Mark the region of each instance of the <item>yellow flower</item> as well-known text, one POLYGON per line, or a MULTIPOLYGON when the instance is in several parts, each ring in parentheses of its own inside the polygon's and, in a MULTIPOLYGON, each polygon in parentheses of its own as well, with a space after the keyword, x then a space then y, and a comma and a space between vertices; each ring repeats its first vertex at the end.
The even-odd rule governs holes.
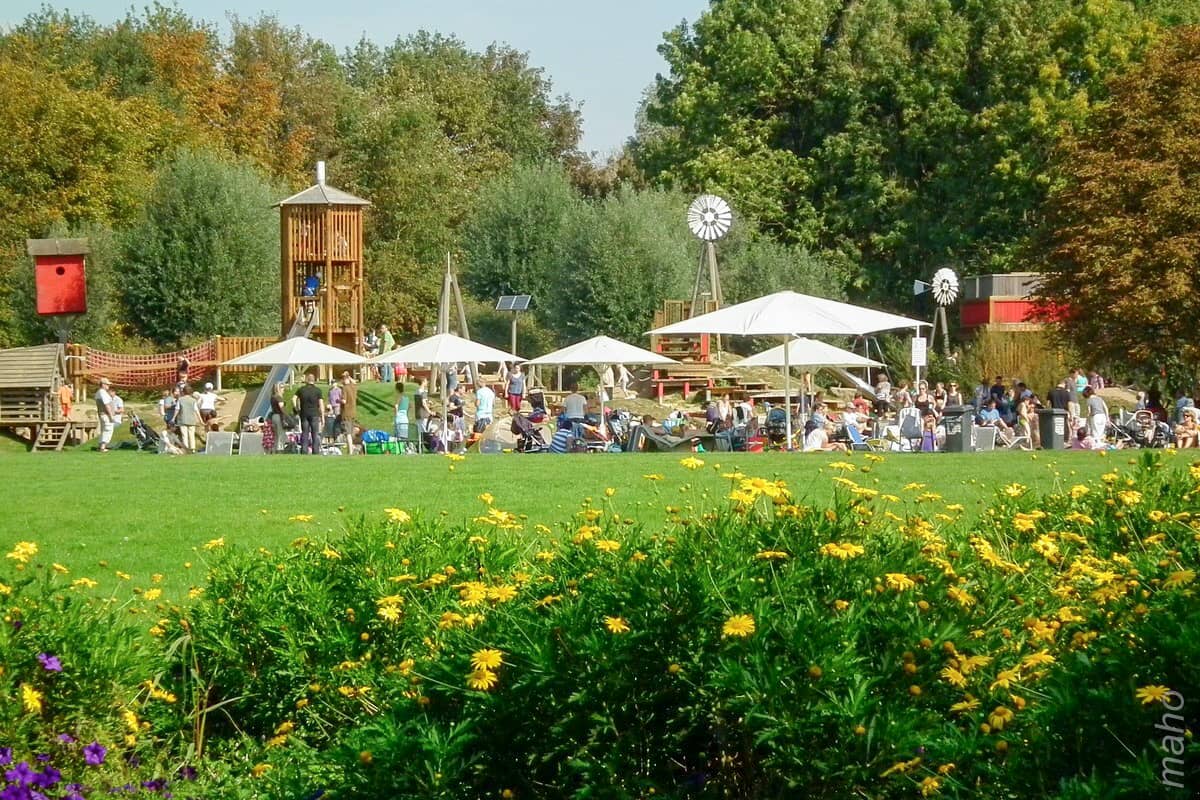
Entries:
POLYGON ((681 466, 691 470, 696 470, 704 466, 704 461, 698 458, 692 456, 683 459, 679 462, 681 466))
POLYGON ((613 634, 622 634, 631 630, 629 624, 621 617, 605 616, 603 622, 608 631, 613 634))
POLYGON ((1137 689, 1134 696, 1144 704, 1148 704, 1163 701, 1171 691, 1168 687, 1160 685, 1147 685, 1137 689))
POLYGON ((616 492, 615 488, 609 487, 604 490, 605 496, 610 498, 614 496, 616 492))
MULTIPOLYGON (((72 587, 79 588, 93 588, 98 585, 97 581, 86 577, 82 577, 72 581, 72 587)), ((2 588, 0 588, 0 594, 8 594, 2 588)))
POLYGON ((912 482, 907 484, 903 487, 903 491, 920 491, 924 489, 926 485, 923 483, 912 482))
POLYGON ((21 683, 22 704, 28 713, 39 714, 43 711, 43 694, 33 687, 26 683, 21 683))
POLYGON ((916 768, 922 761, 922 757, 917 757, 911 760, 903 762, 898 762, 894 764, 882 773, 882 777, 886 777, 894 773, 905 774, 916 768))
POLYGON ((915 582, 905 574, 901 573, 886 573, 885 578, 888 586, 899 592, 903 592, 916 586, 915 582))
POLYGON ((841 560, 846 560, 854 558, 863 554, 865 550, 862 546, 848 542, 839 543, 831 542, 821 546, 819 552, 823 555, 841 560))
POLYGON ((465 460, 465 455, 449 452, 445 454, 448 459, 452 462, 459 462, 465 460))
POLYGON ((939 778, 932 776, 926 776, 921 782, 919 786, 922 797, 927 797, 935 795, 939 793, 941 783, 939 778))
POLYGON ((483 492, 477 497, 480 501, 489 506, 493 504, 494 498, 492 494, 487 492, 483 492))
POLYGON ((1081 484, 1077 484, 1070 489, 1070 494, 1071 498, 1076 500, 1080 499, 1089 493, 1090 489, 1085 485, 1081 484))
POLYGON ((886 460, 884 457, 873 453, 868 453, 863 457, 867 460, 876 463, 881 463, 886 460))
POLYGON ((966 679, 959 670, 949 666, 943 668, 940 674, 942 678, 952 685, 959 688, 965 687, 967 683, 966 679))
POLYGON ((1004 706, 998 706, 988 715, 988 723, 994 731, 999 731, 1003 730, 1007 723, 1013 719, 1015 715, 1013 711, 1004 706))
POLYGON ((835 610, 839 612, 844 611, 849 607, 850 604, 847 600, 839 599, 834 601, 834 606, 835 610))
POLYGON ((293 515, 288 518, 288 521, 299 522, 304 523, 311 522, 314 516, 310 514, 296 514, 298 515, 293 515))
POLYGON ((615 540, 603 539, 594 542, 596 549, 606 553, 613 553, 618 551, 621 547, 621 543, 615 540))
POLYGON ((643 474, 643 479, 650 481, 661 481, 665 477, 661 474, 654 473, 656 474, 643 474))
POLYGON ((1186 585, 1192 583, 1196 576, 1195 570, 1185 569, 1171 574, 1163 583, 1163 588, 1171 588, 1186 585))
POLYGON ((828 464, 829 469, 846 471, 847 472, 853 472, 857 470, 857 466, 852 463, 843 461, 838 461, 828 464))
POLYGON ((1151 510, 1147 515, 1152 522, 1159 523, 1171 516, 1166 512, 1159 510, 1151 510))
POLYGON ((789 556, 786 552, 773 550, 764 550, 756 554, 755 558, 759 560, 786 560, 789 556))
POLYGON ((474 669, 479 670, 494 670, 499 668, 503 662, 503 652, 497 649, 482 649, 474 653, 471 657, 471 664, 474 669))
POLYGON ((556 554, 551 551, 540 551, 534 555, 536 559, 543 562, 548 563, 552 561, 556 558, 556 554))
POLYGON ((1040 666, 1055 663, 1056 659, 1045 650, 1041 650, 1040 652, 1029 655, 1024 658, 1021 663, 1022 669, 1031 669, 1040 666))
POLYGON ((14 560, 21 564, 27 564, 38 552, 38 547, 36 543, 32 542, 23 541, 17 543, 12 551, 8 553, 6 557, 14 560))
POLYGON ((69 570, 66 566, 56 562, 52 564, 52 568, 56 573, 61 574, 69 574, 69 570))
POLYGON ((1028 488, 1018 483, 1013 483, 1003 487, 1003 492, 1009 497, 1014 498, 1018 498, 1025 494, 1028 488))
POLYGON ((1118 497, 1125 506, 1135 506, 1141 503, 1143 497, 1141 492, 1130 490, 1118 492, 1118 497))
POLYGON ((327 559, 334 560, 338 560, 342 558, 340 553, 331 547, 327 546, 323 549, 322 553, 327 559))
POLYGON ((980 705, 980 701, 968 694, 966 699, 954 704, 950 708, 951 712, 956 713, 963 713, 977 709, 980 705))
POLYGON ((515 587, 508 585, 499 585, 501 586, 491 587, 487 591, 487 599, 492 602, 497 603, 505 603, 515 599, 517 595, 517 591, 515 587))
POLYGON ((225 546, 225 540, 223 536, 209 541, 203 546, 205 550, 211 550, 223 547, 225 546))
POLYGON ((976 600, 973 596, 964 590, 954 587, 947 588, 947 596, 957 602, 961 607, 966 608, 974 604, 976 600))
POLYGON ((746 638, 755 632, 756 628, 755 618, 752 615, 742 614, 729 617, 724 623, 722 629, 722 637, 731 637, 746 638))
POLYGON ((389 521, 399 524, 405 524, 411 522, 411 515, 407 512, 398 508, 385 508, 384 510, 388 517, 389 521))
POLYGON ((251 773, 253 777, 260 778, 272 769, 272 765, 265 763, 259 763, 252 768, 251 773))

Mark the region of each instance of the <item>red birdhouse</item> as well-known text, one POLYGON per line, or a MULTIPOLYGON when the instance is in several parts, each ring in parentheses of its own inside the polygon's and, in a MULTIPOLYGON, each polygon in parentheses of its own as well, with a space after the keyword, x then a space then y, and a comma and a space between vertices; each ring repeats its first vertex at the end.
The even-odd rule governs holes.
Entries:
POLYGON ((35 259, 36 310, 39 315, 48 316, 87 313, 87 302, 85 256, 89 252, 87 239, 29 239, 27 243, 27 252, 35 259))

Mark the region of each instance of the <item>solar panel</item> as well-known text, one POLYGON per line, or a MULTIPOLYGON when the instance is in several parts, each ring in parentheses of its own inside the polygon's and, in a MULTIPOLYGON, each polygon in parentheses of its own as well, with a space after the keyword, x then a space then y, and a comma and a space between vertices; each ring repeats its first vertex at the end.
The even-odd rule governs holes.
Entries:
POLYGON ((523 294, 525 295, 504 295, 499 298, 496 308, 497 311, 511 311, 516 312, 528 310, 531 303, 531 295, 523 294))

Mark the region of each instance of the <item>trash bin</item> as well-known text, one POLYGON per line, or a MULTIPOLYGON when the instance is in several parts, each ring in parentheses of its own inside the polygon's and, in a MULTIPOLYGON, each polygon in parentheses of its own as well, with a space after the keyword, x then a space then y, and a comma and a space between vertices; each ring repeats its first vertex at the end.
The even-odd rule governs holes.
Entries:
POLYGON ((1067 418, 1069 413, 1065 410, 1052 408, 1043 408, 1038 410, 1038 420, 1042 449, 1062 450, 1066 448, 1068 443, 1067 418))
POLYGON ((949 452, 974 452, 973 438, 974 410, 972 406, 959 406, 948 407, 944 409, 942 423, 945 430, 945 440, 944 451, 949 452))

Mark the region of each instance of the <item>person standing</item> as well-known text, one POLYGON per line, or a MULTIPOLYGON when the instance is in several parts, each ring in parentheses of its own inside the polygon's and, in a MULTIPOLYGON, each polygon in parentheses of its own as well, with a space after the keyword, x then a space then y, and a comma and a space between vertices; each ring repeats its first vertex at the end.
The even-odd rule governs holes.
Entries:
POLYGON ((1105 441, 1107 425, 1109 416, 1106 403, 1091 386, 1085 386, 1082 393, 1087 403, 1087 432, 1098 448, 1105 441))
POLYGON ((60 410, 63 418, 67 420, 70 416, 73 408, 74 392, 73 387, 68 383, 64 382, 59 388, 57 393, 60 406, 60 410))
POLYGON ((176 405, 175 422, 179 430, 183 450, 187 453, 194 453, 196 446, 196 429, 201 421, 198 398, 189 385, 185 384, 176 405))
POLYGON ((283 449, 287 442, 285 431, 285 424, 286 410, 284 404, 284 383, 275 383, 270 399, 270 406, 269 419, 274 436, 272 452, 277 452, 283 449))
POLYGON ((613 366, 611 364, 605 365, 601 373, 601 393, 602 402, 609 402, 613 399, 615 391, 615 376, 613 366))
POLYGON ((210 382, 204 385, 204 392, 199 395, 199 410, 202 422, 207 424, 217 416, 216 408, 219 398, 214 389, 213 384, 210 382))
POLYGON ((473 430, 477 433, 483 433, 492 422, 494 410, 495 392, 482 381, 476 388, 476 417, 473 430))
POLYGON ((310 372, 305 375, 305 385, 300 388, 297 393, 301 422, 301 437, 300 448, 301 454, 309 453, 321 455, 321 422, 325 415, 325 401, 322 391, 316 384, 316 375, 310 372))
POLYGON ((342 389, 341 424, 343 432, 347 437, 348 444, 352 446, 357 416, 357 383, 349 371, 344 371, 341 377, 342 389))
POLYGON ((429 402, 429 381, 427 377, 422 377, 419 382, 417 391, 415 396, 416 414, 418 426, 419 430, 423 433, 429 431, 429 420, 433 417, 432 409, 429 402))
POLYGON ((109 445, 115 430, 115 410, 113 406, 113 397, 110 382, 106 377, 101 377, 100 386, 94 396, 100 427, 100 435, 99 452, 107 452, 111 449, 109 445))
POLYGON ((396 393, 396 401, 394 405, 393 432, 396 439, 401 442, 403 447, 407 448, 407 442, 409 438, 409 399, 405 392, 405 384, 398 381, 395 385, 396 393))
POLYGON ((631 399, 637 395, 630 390, 630 385, 635 378, 623 364, 616 364, 616 370, 617 374, 616 378, 617 384, 621 391, 625 399, 631 399))
POLYGON ((519 365, 515 365, 508 376, 506 393, 507 394, 508 406, 514 415, 519 413, 525 389, 525 377, 519 365))
POLYGON ((325 438, 335 438, 341 434, 341 417, 343 398, 343 390, 341 384, 335 381, 329 389, 324 430, 325 438))
MULTIPOLYGON (((396 343, 394 337, 386 325, 380 325, 380 350, 381 354, 385 354, 395 349, 396 343)), ((393 381, 394 373, 391 362, 385 362, 380 364, 379 370, 381 382, 389 383, 393 381)))

